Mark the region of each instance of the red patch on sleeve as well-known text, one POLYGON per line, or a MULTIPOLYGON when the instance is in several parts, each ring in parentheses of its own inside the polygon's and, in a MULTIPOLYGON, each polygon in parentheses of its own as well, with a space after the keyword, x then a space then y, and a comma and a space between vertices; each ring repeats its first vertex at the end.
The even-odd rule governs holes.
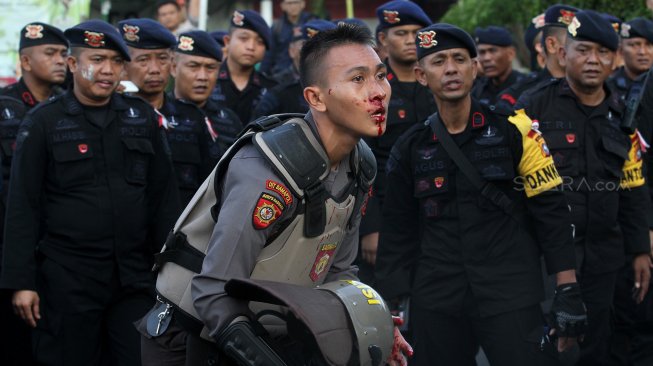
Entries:
POLYGON ((272 180, 267 180, 266 183, 266 188, 271 191, 278 193, 282 198, 284 201, 286 205, 290 205, 292 203, 293 199, 293 198, 289 190, 282 184, 272 180))
POLYGON ((260 230, 265 229, 268 227, 280 217, 285 207, 283 203, 275 197, 266 193, 262 193, 253 212, 253 225, 255 229, 260 230))

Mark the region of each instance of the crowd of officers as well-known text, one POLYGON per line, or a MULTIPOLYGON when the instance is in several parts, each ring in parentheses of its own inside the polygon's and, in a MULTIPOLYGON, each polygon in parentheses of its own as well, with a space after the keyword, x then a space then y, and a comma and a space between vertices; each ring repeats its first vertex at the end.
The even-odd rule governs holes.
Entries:
MULTIPOLYGON (((504 27, 477 28, 472 36, 452 25, 433 23, 420 7, 410 1, 391 1, 378 7, 377 52, 386 66, 391 92, 385 134, 366 140, 377 160, 377 176, 365 207, 360 229, 359 278, 376 288, 392 306, 410 306, 406 335, 415 347, 415 365, 471 365, 480 346, 493 364, 653 365, 653 302, 649 290, 652 247, 648 227, 653 227, 646 152, 652 138, 653 82, 645 82, 653 63, 653 21, 639 17, 625 22, 608 15, 557 4, 533 19, 524 40, 532 55, 531 73, 514 71, 515 41, 504 27), (553 299, 553 319, 544 317, 540 302, 553 299), (631 100, 643 107, 630 119, 631 100)), ((20 81, 0 91, 1 193, 3 234, 0 319, 4 329, 0 364, 140 365, 140 337, 133 325, 153 305, 152 260, 181 211, 246 124, 269 114, 309 111, 299 81, 299 52, 305 40, 340 23, 316 19, 303 11, 304 1, 284 0, 284 16, 270 28, 254 10, 235 11, 227 32, 186 31, 175 35, 153 19, 123 19, 116 28, 100 20, 89 20, 64 31, 37 21, 20 30, 20 81), (132 81, 138 91, 117 93, 121 80, 132 81)), ((340 22, 362 24, 356 18, 340 22)))

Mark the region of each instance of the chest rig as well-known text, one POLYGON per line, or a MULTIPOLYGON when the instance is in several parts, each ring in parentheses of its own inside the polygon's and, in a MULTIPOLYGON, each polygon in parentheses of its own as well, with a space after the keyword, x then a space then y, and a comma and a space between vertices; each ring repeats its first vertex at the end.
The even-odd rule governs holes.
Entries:
POLYGON ((203 326, 193 306, 191 295, 191 281, 194 275, 200 272, 220 207, 220 187, 230 161, 238 150, 246 144, 253 143, 300 202, 292 218, 274 232, 259 255, 251 277, 312 287, 322 283, 345 236, 351 227, 355 214, 360 208, 376 174, 376 167, 373 155, 367 146, 361 140, 352 153, 350 164, 355 177, 340 197, 331 197, 326 190, 323 180, 328 176, 330 165, 326 154, 308 123, 298 115, 277 115, 254 121, 224 155, 213 171, 200 187, 178 220, 161 253, 157 255, 155 268, 158 272, 156 287, 159 298, 176 312, 178 321, 188 330, 199 334, 203 326))

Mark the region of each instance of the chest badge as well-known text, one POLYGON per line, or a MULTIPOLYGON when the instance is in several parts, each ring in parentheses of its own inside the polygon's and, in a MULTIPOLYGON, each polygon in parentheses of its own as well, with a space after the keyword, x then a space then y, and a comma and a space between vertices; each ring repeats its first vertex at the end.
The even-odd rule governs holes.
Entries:
POLYGON ((321 274, 327 270, 330 259, 332 258, 337 247, 337 244, 323 244, 320 248, 315 260, 311 271, 309 276, 314 283, 319 279, 321 274))
POLYGON ((576 140, 576 134, 572 133, 570 133, 565 135, 566 140, 569 144, 573 144, 576 140))

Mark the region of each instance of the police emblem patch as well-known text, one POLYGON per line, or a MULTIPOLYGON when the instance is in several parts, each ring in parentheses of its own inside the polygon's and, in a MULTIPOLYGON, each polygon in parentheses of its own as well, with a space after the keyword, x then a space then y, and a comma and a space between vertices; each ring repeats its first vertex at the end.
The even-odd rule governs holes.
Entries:
POLYGON ((105 37, 103 33, 97 32, 85 31, 84 34, 84 42, 88 45, 95 48, 101 47, 105 45, 104 37, 105 37))
POLYGON ((288 205, 292 204, 293 200, 293 198, 288 189, 282 184, 272 180, 267 180, 266 183, 266 189, 277 193, 281 196, 284 201, 286 205, 288 205))
POLYGON ((384 16, 384 20, 388 23, 393 24, 395 24, 401 21, 398 11, 384 10, 383 12, 384 16))
POLYGON ((86 144, 79 144, 78 147, 78 151, 82 154, 86 154, 88 151, 88 145, 86 144))
POLYGON ((629 24, 625 23, 624 22, 621 26, 621 30, 620 35, 624 38, 629 38, 630 36, 630 31, 631 27, 629 24))
POLYGON ((253 212, 253 225, 257 230, 261 230, 267 228, 281 216, 285 207, 283 203, 275 197, 266 193, 262 193, 253 212))
POLYGON ((314 283, 319 279, 321 274, 324 273, 328 266, 328 264, 334 253, 337 247, 337 244, 323 244, 320 248, 315 260, 311 271, 309 276, 314 283))
POLYGON ((580 28, 581 24, 575 16, 568 26, 568 30, 570 34, 574 37, 576 37, 578 28, 580 28))
POLYGON ((307 27, 306 30, 307 36, 309 39, 312 38, 319 33, 319 31, 313 28, 307 27))
POLYGON ((15 114, 13 110, 9 108, 4 108, 2 112, 2 119, 5 120, 9 120, 14 118, 15 116, 15 114))
POLYGON ((537 29, 542 28, 545 24, 545 14, 543 13, 537 16, 532 19, 532 23, 535 27, 537 29))
POLYGON ((241 13, 237 11, 234 11, 232 19, 233 24, 234 24, 237 26, 242 27, 244 24, 244 14, 241 13))
POLYGON ((434 183, 437 189, 438 188, 442 188, 445 182, 445 178, 443 177, 437 177, 435 178, 434 179, 434 183))
POLYGON ((43 29, 44 29, 42 25, 34 24, 30 24, 25 27, 26 32, 24 36, 24 37, 30 39, 38 39, 43 38, 43 32, 42 34, 43 29))
POLYGON ((431 30, 432 31, 424 32, 418 32, 417 36, 420 40, 419 45, 419 47, 428 49, 432 47, 437 46, 438 42, 435 40, 436 32, 431 30))
POLYGON ((123 26, 124 36, 123 34, 124 39, 130 42, 138 42, 139 40, 139 36, 137 35, 140 30, 139 26, 135 26, 126 24, 123 26))
POLYGON ((398 113, 399 118, 404 119, 406 115, 406 111, 404 109, 400 109, 399 108, 398 113))
POLYGON ((560 12, 560 16, 557 21, 566 25, 570 25, 573 21, 575 14, 573 11, 561 9, 560 12))
POLYGON ((193 46, 194 40, 193 38, 186 36, 181 36, 179 39, 179 43, 178 48, 183 51, 191 51, 195 48, 193 46))
POLYGON ((576 139, 576 135, 572 133, 570 133, 565 135, 566 140, 569 144, 573 144, 574 143, 576 139))

